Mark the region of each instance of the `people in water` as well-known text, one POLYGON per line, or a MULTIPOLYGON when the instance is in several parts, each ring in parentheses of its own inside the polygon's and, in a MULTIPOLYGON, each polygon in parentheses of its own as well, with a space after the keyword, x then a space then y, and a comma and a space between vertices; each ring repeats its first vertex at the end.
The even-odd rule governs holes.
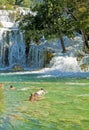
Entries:
POLYGON ((37 100, 35 95, 32 93, 31 94, 29 97, 29 101, 36 101, 37 100))
POLYGON ((12 85, 10 85, 10 90, 15 90, 15 87, 12 85))
POLYGON ((45 94, 46 93, 44 89, 42 88, 33 94, 36 96, 40 96, 45 94))
POLYGON ((44 89, 42 87, 41 89, 34 93, 31 93, 30 97, 29 95, 29 101, 37 101, 43 98, 39 97, 43 95, 46 93, 44 89))

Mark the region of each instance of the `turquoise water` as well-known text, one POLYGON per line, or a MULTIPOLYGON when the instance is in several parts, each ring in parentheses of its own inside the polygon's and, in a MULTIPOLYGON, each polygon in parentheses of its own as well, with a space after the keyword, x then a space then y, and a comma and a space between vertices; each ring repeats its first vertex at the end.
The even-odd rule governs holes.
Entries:
MULTIPOLYGON (((59 119, 57 114, 56 119, 54 119, 55 115, 54 112, 52 113, 50 113, 51 110, 54 111, 58 111, 58 110, 57 106, 53 106, 53 110, 52 107, 52 101, 49 105, 50 100, 51 101, 50 97, 50 93, 46 98, 48 98, 43 100, 38 102, 32 102, 28 101, 29 95, 33 92, 40 88, 42 86, 46 88, 44 89, 51 89, 51 85, 50 87, 49 84, 50 82, 54 84, 55 88, 57 89, 58 85, 57 88, 55 85, 58 81, 59 85, 65 81, 66 82, 77 82, 77 78, 52 78, 39 78, 39 74, 19 74, 15 75, 3 74, 5 75, 0 75, 0 82, 3 82, 4 84, 4 89, 0 91, 0 130, 60 130, 59 125, 59 119), (15 90, 11 90, 9 89, 10 85, 13 85, 15 88, 15 90), (48 114, 48 110, 49 112, 50 114, 48 114), (46 101, 49 100, 49 102, 46 101), (47 121, 46 119, 47 116, 47 121)), ((83 78, 82 81, 85 81, 86 79, 87 78, 83 78)), ((55 95, 51 95, 54 99, 55 95)), ((78 79, 80 79, 79 81, 81 82, 81 78, 78 79)), ((61 130, 65 130, 67 129, 63 129, 61 130)), ((61 122, 60 123, 61 125, 61 122)))
POLYGON ((41 78, 39 78, 39 74, 20 74, 10 75, 12 74, 9 75, 5 74, 7 75, 3 74, 5 75, 0 75, 0 82, 28 82, 33 81, 34 82, 45 81, 49 82, 47 81, 51 82, 50 81, 52 82, 61 80, 65 79, 66 81, 67 78, 51 77, 41 78))
MULTIPOLYGON (((5 75, 0 75, 0 82, 3 82, 4 84, 4 90, 1 90, 2 97, 0 101, 0 130, 54 130, 58 129, 54 126, 48 123, 45 123, 45 121, 39 120, 35 118, 30 115, 30 112, 33 108, 32 107, 30 111, 30 105, 32 105, 34 108, 34 104, 29 104, 31 103, 28 100, 29 96, 31 92, 35 91, 36 88, 33 87, 40 86, 37 84, 36 86, 35 81, 36 83, 43 82, 49 82, 50 80, 50 78, 38 78, 38 75, 30 74, 26 74, 22 75, 22 74, 13 75, 3 74, 5 75), (16 89, 13 91, 9 89, 10 85, 13 85, 16 89), (25 89, 27 90, 24 90, 25 89)), ((55 78, 51 78, 55 80, 53 81, 58 80, 55 78)), ((38 109, 40 106, 40 104, 35 104, 38 105, 38 109)))

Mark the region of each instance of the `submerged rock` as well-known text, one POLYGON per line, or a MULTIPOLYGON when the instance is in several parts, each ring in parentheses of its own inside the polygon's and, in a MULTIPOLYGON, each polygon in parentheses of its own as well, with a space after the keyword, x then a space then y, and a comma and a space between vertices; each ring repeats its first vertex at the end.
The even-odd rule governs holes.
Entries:
POLYGON ((13 67, 9 70, 12 71, 23 71, 25 69, 23 67, 17 64, 13 65, 13 67))

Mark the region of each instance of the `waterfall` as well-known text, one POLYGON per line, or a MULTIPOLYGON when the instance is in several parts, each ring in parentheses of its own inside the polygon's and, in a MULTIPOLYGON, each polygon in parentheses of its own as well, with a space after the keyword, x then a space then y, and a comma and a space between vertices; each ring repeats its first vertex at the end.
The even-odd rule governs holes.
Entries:
MULTIPOLYGON (((18 29, 18 25, 15 21, 14 15, 16 12, 16 10, 14 11, 7 10, 9 11, 4 10, 0 10, 0 69, 7 69, 12 68, 15 64, 22 66, 24 68, 40 68, 44 67, 45 61, 45 59, 44 54, 46 50, 44 42, 44 38, 41 40, 43 40, 40 45, 37 45, 33 43, 30 45, 29 50, 28 56, 26 58, 26 50, 25 41, 23 36, 23 32, 20 32, 22 31, 18 29)), ((17 11, 24 15, 28 13, 31 13, 32 15, 36 15, 36 14, 27 9, 27 12, 25 9, 25 12, 22 8, 18 8, 17 11)))
POLYGON ((28 60, 28 65, 33 68, 43 68, 45 64, 45 54, 44 54, 47 49, 45 42, 40 43, 39 45, 32 43, 30 46, 28 60))
POLYGON ((76 57, 71 57, 65 56, 67 57, 59 56, 58 57, 54 57, 51 62, 50 65, 51 69, 56 70, 63 72, 80 72, 81 70, 76 59, 76 57))
MULTIPOLYGON (((44 67, 45 61, 44 52, 45 54, 45 45, 44 38, 41 40, 43 40, 41 44, 39 45, 35 45, 37 44, 32 43, 29 48, 29 53, 27 57, 26 56, 26 50, 25 41, 23 36, 23 32, 20 32, 22 31, 18 29, 18 25, 15 21, 14 14, 15 16, 16 10, 15 11, 7 10, 9 11, 4 10, 0 10, 0 69, 4 69, 4 68, 8 69, 13 67, 13 66, 17 64, 18 65, 22 66, 24 69, 24 67, 33 68, 40 68, 44 67)), ((27 9, 27 12, 25 9, 25 12, 22 8, 18 8, 17 11, 24 15, 28 13, 32 13, 30 14, 34 15, 36 14, 27 9)))
MULTIPOLYGON (((22 32, 18 29, 18 25, 15 21, 14 17, 12 17, 12 14, 17 12, 13 11, 10 11, 0 10, 0 69, 7 69, 12 68, 15 64, 19 65, 24 68, 38 69, 44 67, 47 59, 46 54, 46 52, 54 53, 54 57, 51 61, 49 67, 50 68, 45 69, 45 71, 46 73, 49 69, 52 73, 53 71, 58 72, 78 72, 85 71, 89 72, 89 55, 83 54, 83 58, 81 60, 82 52, 83 44, 83 42, 81 36, 76 36, 75 39, 69 39, 66 37, 64 37, 64 40, 67 51, 65 54, 61 53, 62 49, 61 47, 60 40, 59 39, 48 41, 45 40, 43 36, 43 38, 38 45, 32 42, 30 45, 29 50, 28 54, 27 52, 27 58, 26 55, 26 51, 25 40, 22 32), (80 53, 81 55, 78 57, 78 53, 80 53), (77 56, 80 60, 80 61, 77 60, 77 56), (82 67, 82 71, 81 69, 82 67)), ((24 13, 22 9, 23 15, 25 15, 25 11, 24 13)), ((26 13, 29 13, 28 9, 26 13)), ((30 13, 32 13, 31 11, 30 13)), ((35 15, 34 13, 33 15, 35 15)))
POLYGON ((17 64, 21 66, 25 66, 26 63, 24 62, 26 62, 25 57, 25 43, 23 35, 23 32, 19 31, 18 27, 14 20, 10 15, 13 13, 16 13, 13 11, 0 10, 0 69, 3 68, 10 67, 15 64, 17 64))

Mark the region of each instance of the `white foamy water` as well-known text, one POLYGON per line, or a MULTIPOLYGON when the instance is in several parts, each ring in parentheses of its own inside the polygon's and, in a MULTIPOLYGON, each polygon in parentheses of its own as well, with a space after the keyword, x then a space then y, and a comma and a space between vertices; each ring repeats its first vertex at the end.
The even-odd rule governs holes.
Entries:
POLYGON ((89 83, 85 83, 73 82, 67 82, 64 84, 73 85, 78 85, 82 86, 89 85, 89 83))
MULTIPOLYGON (((5 75, 24 74, 39 74, 39 77, 63 77, 72 76, 77 77, 75 76, 85 77, 89 77, 89 54, 86 54, 82 51, 83 47, 83 43, 82 38, 79 34, 73 39, 69 39, 66 37, 64 37, 64 41, 67 51, 66 53, 62 53, 62 49, 61 44, 59 39, 58 39, 54 41, 51 40, 50 42, 43 39, 39 45, 35 45, 34 43, 30 44, 29 52, 28 55, 26 64, 26 56, 25 52, 26 50, 25 43, 23 35, 23 32, 20 32, 16 23, 9 16, 10 12, 11 13, 13 12, 1 10, 0 13, 0 21, 4 27, 0 28, 0 70, 9 70, 14 66, 12 65, 17 64, 23 67, 25 71, 19 72, 13 72, 5 73, 5 75), (54 52, 54 56, 50 62, 50 64, 46 67, 42 69, 40 68, 44 67, 45 63, 45 54, 44 56, 45 51, 47 51, 54 52), (79 53, 83 55, 83 58, 79 61, 77 61, 77 57, 79 53), (80 66, 83 64, 87 65, 86 66, 86 70, 82 70, 80 66), (40 70, 36 70, 37 67, 40 70)), ((36 13, 37 12, 33 13, 29 10, 25 11, 21 8, 18 9, 24 14, 22 15, 26 15, 27 13, 31 13, 32 15, 36 15, 36 13)), ((4 75, 4 73, 1 73, 1 75, 4 75)))
POLYGON ((65 56, 67 57, 57 56, 59 57, 54 57, 51 62, 50 65, 51 69, 52 69, 64 72, 80 72, 81 71, 77 61, 76 58, 77 57, 71 57, 65 56))

